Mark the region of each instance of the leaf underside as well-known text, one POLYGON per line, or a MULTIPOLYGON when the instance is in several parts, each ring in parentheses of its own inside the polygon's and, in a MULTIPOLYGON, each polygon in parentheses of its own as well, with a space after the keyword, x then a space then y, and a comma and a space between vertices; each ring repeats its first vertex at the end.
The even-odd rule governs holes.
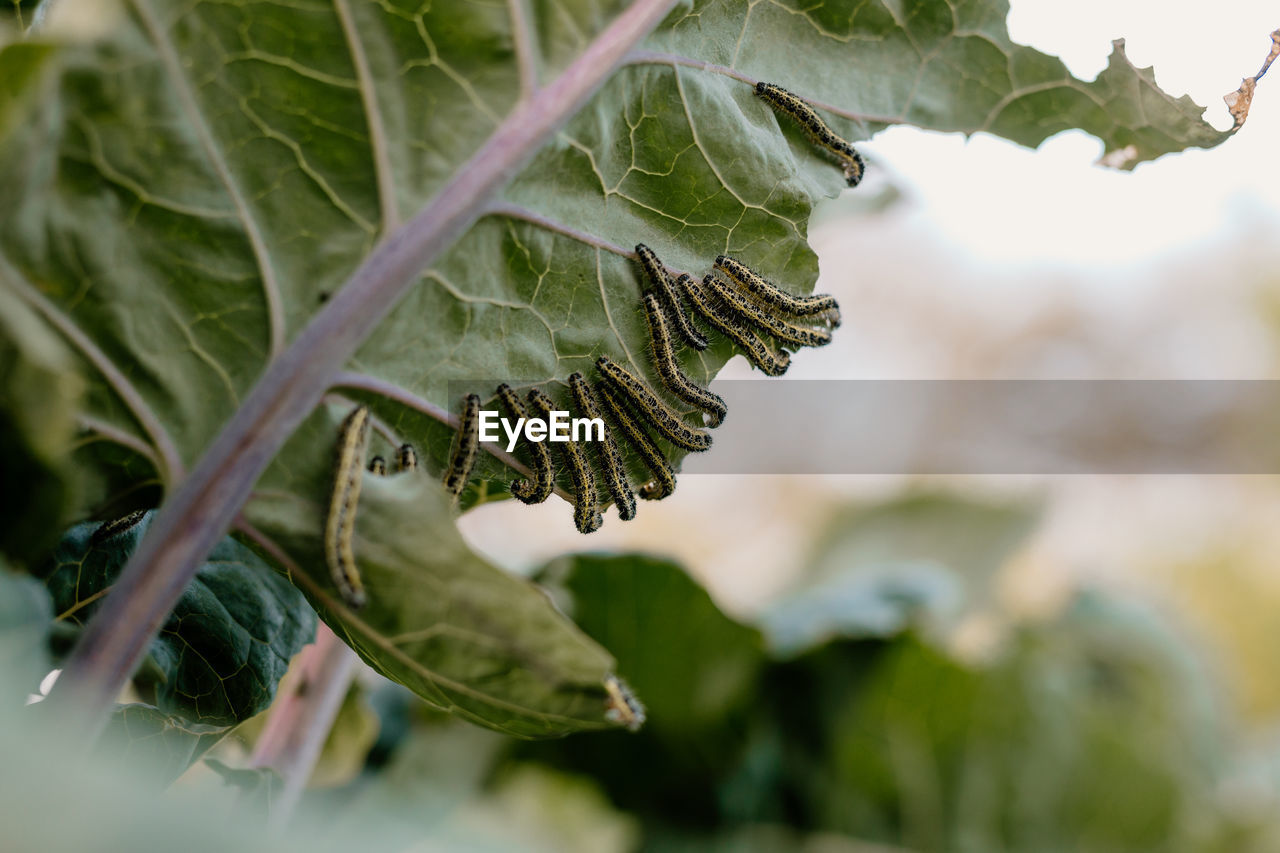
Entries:
MULTIPOLYGON (((576 57, 624 3, 534 4, 533 32, 514 30, 506 4, 380 2, 187 4, 164 0, 131 0, 109 34, 92 43, 11 44, 0 57, 0 279, 67 341, 87 382, 75 459, 97 485, 82 497, 80 515, 149 504, 197 459, 267 365, 383 237, 431 198, 513 109, 523 87, 516 48, 528 43, 542 84, 576 57)), ((813 206, 844 186, 840 172, 731 73, 679 64, 704 61, 782 85, 864 119, 829 117, 836 131, 857 140, 895 121, 944 130, 989 131, 1029 145, 1065 128, 1082 127, 1114 149, 1134 145, 1140 160, 1226 138, 1200 120, 1200 107, 1164 94, 1119 52, 1096 82, 1074 81, 1059 61, 1008 41, 1005 3, 849 3, 807 5, 701 2, 679 6, 620 70, 504 190, 505 212, 484 217, 429 268, 347 366, 443 409, 473 390, 490 402, 496 385, 539 386, 566 402, 565 378, 605 355, 650 377, 638 270, 623 252, 644 241, 671 267, 702 274, 716 254, 729 251, 796 293, 811 291, 819 269, 805 232, 813 206)), ((534 737, 604 724, 598 682, 610 660, 549 607, 466 550, 452 532, 449 504, 404 478, 361 509, 360 547, 374 601, 358 624, 321 597, 332 590, 317 554, 335 415, 318 410, 262 478, 246 515, 316 583, 306 591, 327 621, 379 670, 484 723, 534 737), (494 619, 516 600, 524 619, 557 626, 535 652, 511 640, 515 628, 494 619), (397 632, 475 632, 466 645, 397 644, 397 632), (467 587, 454 612, 431 596, 467 587)), ((342 395, 369 402, 386 426, 385 442, 412 441, 434 476, 452 437, 437 415, 386 395, 347 388, 342 395)), ((464 505, 502 493, 512 473, 485 455, 464 505)), ((704 353, 684 353, 685 371, 705 385, 733 352, 722 338, 704 353)))

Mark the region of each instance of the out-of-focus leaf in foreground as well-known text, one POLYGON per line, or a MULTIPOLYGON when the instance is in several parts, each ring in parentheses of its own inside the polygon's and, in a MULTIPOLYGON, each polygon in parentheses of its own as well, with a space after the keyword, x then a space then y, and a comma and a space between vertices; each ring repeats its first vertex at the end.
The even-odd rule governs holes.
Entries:
POLYGON ((269 815, 273 805, 279 795, 282 784, 279 774, 270 768, 241 768, 233 767, 216 758, 209 758, 204 761, 206 766, 220 777, 227 787, 235 789, 238 793, 237 806, 244 805, 249 812, 264 819, 269 815))
POLYGON ((50 671, 51 665, 46 643, 52 612, 48 593, 39 582, 32 578, 11 572, 0 556, 0 681, 14 690, 14 695, 0 694, 0 708, 21 706, 27 695, 36 692, 42 677, 50 671))
MULTIPOLYGON (((315 637, 316 618, 296 588, 243 545, 229 537, 216 546, 150 646, 150 664, 143 672, 155 682, 156 705, 162 715, 177 714, 195 723, 224 727, 247 719, 268 706, 292 656, 315 637)), ((95 542, 98 523, 83 523, 70 529, 55 548, 51 564, 41 571, 60 618, 81 626, 91 616, 99 599, 110 587, 150 523, 150 511, 129 528, 95 542)))
MULTIPOLYGON (((31 41, 0 48, 0 78, 15 89, 0 100, 0 278, 70 344, 89 383, 79 462, 110 487, 84 513, 153 482, 169 487, 199 457, 255 380, 376 244, 432 198, 516 105, 534 67, 546 83, 608 23, 620 3, 581 13, 541 6, 522 24, 524 4, 405 3, 346 0, 316 5, 128 0, 116 28, 96 41, 47 47, 31 41)), ((428 472, 439 472, 451 434, 439 412, 470 390, 490 401, 497 383, 545 386, 563 401, 566 376, 606 355, 649 376, 638 271, 625 253, 643 240, 671 266, 701 272, 727 250, 797 293, 812 289, 818 264, 805 235, 813 206, 844 186, 839 171, 753 94, 752 81, 765 78, 837 107, 832 126, 853 139, 896 121, 942 129, 987 130, 1030 144, 1074 125, 1101 136, 1109 149, 1134 146, 1139 159, 1222 140, 1188 101, 1163 94, 1119 53, 1097 82, 1075 81, 1058 61, 1007 40, 1004 2, 918 2, 906 8, 841 0, 798 7, 703 0, 678 7, 504 191, 502 201, 436 260, 348 364, 347 391, 370 402, 397 439, 417 444, 428 472)), ((421 497, 411 519, 404 502, 370 500, 360 516, 381 529, 421 527, 406 539, 363 537, 379 599, 370 611, 371 633, 327 607, 322 615, 376 667, 447 707, 471 708, 472 718, 498 725, 530 712, 544 720, 566 711, 562 696, 509 713, 481 713, 461 695, 489 695, 493 680, 578 684, 585 670, 509 647, 510 628, 496 624, 510 588, 488 566, 437 535, 451 516, 446 501, 421 497), (406 658, 396 633, 429 630, 427 612, 479 632, 465 646, 491 653, 450 664, 451 696, 441 695, 438 660, 406 658), (468 598, 431 604, 442 580, 468 598), (517 678, 500 675, 498 662, 533 669, 517 678)), ((288 560, 316 567, 314 508, 323 496, 333 432, 289 443, 259 485, 305 515, 286 523, 288 560)), ((722 340, 705 353, 684 355, 686 372, 705 383, 732 353, 722 340)), ((486 455, 466 504, 501 490, 511 474, 486 455)), ((565 729, 540 723, 515 729, 534 735, 565 729)))
MULTIPOLYGON (((216 799, 205 789, 197 791, 180 785, 158 794, 155 777, 132 761, 120 761, 108 751, 89 754, 71 751, 65 730, 45 725, 33 708, 14 708, 0 701, 0 792, 4 805, 4 850, 169 850, 177 844, 191 853, 220 853, 231 849, 248 853, 317 853, 357 849, 375 851, 390 849, 381 845, 376 822, 343 832, 300 825, 282 833, 267 834, 255 820, 227 819, 233 804, 229 798, 216 799), (68 817, 67 803, 76 803, 74 820, 68 817)), ((0 695, 9 696, 26 688, 0 669, 0 695)))
POLYGON ((576 780, 578 791, 565 784, 556 785, 553 792, 542 788, 541 802, 515 802, 509 797, 493 796, 488 784, 497 754, 519 741, 469 725, 414 702, 420 719, 386 765, 353 788, 313 792, 302 805, 306 825, 324 827, 349 836, 376 825, 376 837, 386 850, 417 848, 425 843, 428 849, 461 849, 483 851, 546 851, 572 849, 565 844, 600 838, 602 833, 582 823, 572 824, 564 837, 548 838, 544 825, 555 820, 555 811, 568 811, 581 818, 586 810, 593 823, 601 824, 606 839, 615 836, 628 819, 609 809, 587 783, 576 780))
POLYGON ((98 757, 105 762, 125 763, 151 769, 157 784, 162 787, 174 781, 228 734, 230 726, 193 723, 179 716, 165 713, 150 705, 132 703, 117 707, 95 751, 98 757))

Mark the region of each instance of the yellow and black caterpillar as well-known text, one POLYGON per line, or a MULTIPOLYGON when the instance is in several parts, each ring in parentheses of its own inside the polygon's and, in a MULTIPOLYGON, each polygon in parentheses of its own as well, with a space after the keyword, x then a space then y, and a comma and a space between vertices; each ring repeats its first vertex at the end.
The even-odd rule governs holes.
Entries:
MULTIPOLYGON (((372 416, 366 406, 357 406, 341 423, 335 454, 333 480, 325 520, 323 542, 326 562, 335 585, 346 604, 355 610, 366 605, 367 597, 355 559, 353 543, 357 508, 365 470, 372 416)), ((395 472, 412 471, 418 468, 417 454, 411 445, 404 444, 396 451, 395 472)), ((368 463, 367 470, 378 475, 387 475, 387 464, 381 456, 376 456, 368 463)))
MULTIPOLYGON (((575 413, 605 422, 603 438, 592 455, 576 441, 559 442, 575 498, 575 525, 581 533, 593 532, 601 526, 600 498, 617 506, 620 519, 630 520, 636 513, 635 494, 622 457, 627 446, 641 459, 650 476, 637 490, 641 498, 654 501, 673 493, 675 473, 655 437, 674 447, 694 452, 709 450, 713 439, 706 429, 719 426, 728 414, 724 399, 693 382, 680 368, 676 348, 681 341, 699 350, 710 343, 694 324, 685 301, 707 325, 728 337, 756 367, 769 375, 783 375, 790 364, 790 351, 803 346, 823 346, 831 340, 830 327, 840 324, 838 304, 827 295, 801 297, 786 293, 732 257, 718 256, 713 271, 699 283, 686 274, 673 279, 651 248, 637 244, 636 255, 650 284, 643 292, 641 301, 649 333, 650 352, 663 389, 702 412, 704 429, 688 425, 685 413, 675 408, 643 378, 605 355, 595 361, 599 379, 593 386, 579 372, 568 378, 575 413), (605 490, 599 491, 591 462, 593 454, 598 463, 605 490)), ((463 408, 458 439, 446 466, 445 487, 456 496, 469 476, 479 442, 478 419, 479 398, 469 394, 463 408)), ((555 468, 546 442, 523 440, 531 464, 532 478, 512 481, 511 493, 524 503, 540 503, 554 490, 555 468)), ((548 417, 555 405, 539 388, 529 390, 526 402, 505 383, 496 389, 496 397, 513 418, 548 417)))
POLYGON ((778 85, 761 81, 756 84, 755 93, 777 112, 787 114, 798 124, 810 140, 827 152, 841 167, 849 187, 854 187, 861 181, 865 168, 862 158, 851 144, 833 132, 810 105, 799 97, 778 85))

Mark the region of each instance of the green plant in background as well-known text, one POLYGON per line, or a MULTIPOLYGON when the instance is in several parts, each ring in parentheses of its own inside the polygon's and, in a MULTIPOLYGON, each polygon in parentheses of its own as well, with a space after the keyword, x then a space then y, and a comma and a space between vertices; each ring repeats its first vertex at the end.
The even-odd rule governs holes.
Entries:
MULTIPOLYGON (((892 124, 996 134, 1033 146, 1059 130, 1082 127, 1133 163, 1229 137, 1202 122, 1199 106, 1164 94, 1118 50, 1095 82, 1074 80, 1058 60, 1008 41, 1004 3, 749 5, 732 2, 597 4, 234 3, 194 5, 145 0, 106 5, 46 0, 40 26, 0 49, 0 403, 6 507, 0 541, 8 558, 48 582, 61 654, 78 638, 50 701, 106 715, 129 680, 145 702, 115 712, 126 744, 150 742, 170 778, 271 700, 288 657, 311 636, 316 614, 373 668, 435 707, 512 736, 539 738, 608 727, 603 679, 616 669, 651 706, 642 740, 617 740, 614 768, 639 760, 647 738, 685 786, 657 785, 675 815, 688 808, 702 827, 760 822, 928 845, 970 828, 949 819, 960 771, 933 779, 928 797, 893 793, 902 780, 839 739, 862 724, 822 670, 805 689, 832 719, 802 724, 812 751, 839 746, 831 791, 851 791, 848 812, 818 796, 819 783, 786 769, 807 761, 797 745, 771 741, 787 707, 753 718, 747 710, 775 679, 801 678, 803 663, 773 664, 757 631, 725 620, 679 571, 631 557, 569 565, 570 620, 535 586, 506 574, 466 549, 437 480, 452 436, 448 409, 461 387, 488 395, 501 380, 566 397, 566 380, 604 356, 642 371, 647 338, 631 246, 644 241, 674 268, 702 270, 727 251, 797 292, 811 291, 818 267, 805 234, 812 208, 846 181, 798 129, 754 95, 757 81, 777 82, 819 106, 838 134, 856 141, 892 124), (357 401, 421 452, 428 475, 366 479, 355 543, 370 604, 352 613, 326 580, 321 531, 337 424, 357 401), (664 658, 637 657, 685 606, 709 614, 701 635, 668 641, 664 658), (624 584, 632 612, 650 615, 627 636, 589 589, 589 583, 624 584), (94 526, 67 524, 158 506, 160 510, 118 537, 92 542, 94 526), (97 18, 93 37, 72 39, 59 21, 97 18), (896 797, 925 816, 889 818, 896 797), (705 758, 712 770, 673 770, 705 758)), ((892 672, 932 673, 969 697, 986 678, 899 634, 906 618, 890 618, 870 644, 892 672)), ((514 473, 494 456, 483 458, 463 506, 502 497, 514 473)), ((563 771, 590 771, 629 810, 605 768, 581 766, 573 737, 539 755, 563 771)), ((704 386, 734 351, 721 339, 682 367, 704 386)), ((780 610, 776 648, 794 653, 819 641, 780 610)), ((858 636, 844 611, 821 616, 825 637, 858 636)), ((858 671, 864 650, 834 643, 826 653, 858 671)), ((905 751, 929 752, 903 719, 905 751)), ((836 566, 827 582, 855 585, 836 566)))

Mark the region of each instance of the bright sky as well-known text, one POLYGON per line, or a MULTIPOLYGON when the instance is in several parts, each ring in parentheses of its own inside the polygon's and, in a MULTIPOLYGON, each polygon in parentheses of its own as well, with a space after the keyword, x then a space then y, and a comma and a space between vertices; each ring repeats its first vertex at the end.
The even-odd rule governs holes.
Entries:
MULTIPOLYGON (((1280 218, 1280 69, 1275 68, 1261 81, 1247 125, 1237 136, 1215 149, 1168 156, 1128 174, 1094 167, 1102 144, 1078 131, 1059 134, 1034 153, 993 137, 932 134, 909 128, 892 128, 864 146, 905 180, 945 234, 980 258, 996 262, 1044 261, 1088 264, 1133 261, 1212 235, 1254 216, 1280 218)), ((1090 80, 1105 67, 1113 38, 1125 37, 1129 57, 1138 67, 1154 66, 1158 84, 1172 95, 1188 94, 1207 109, 1206 119, 1221 129, 1231 124, 1221 97, 1257 71, 1270 46, 1269 33, 1280 26, 1280 4, 1258 0, 1229 0, 1210 6, 1138 0, 1013 0, 1009 23, 1012 39, 1060 57, 1077 77, 1090 80)))

